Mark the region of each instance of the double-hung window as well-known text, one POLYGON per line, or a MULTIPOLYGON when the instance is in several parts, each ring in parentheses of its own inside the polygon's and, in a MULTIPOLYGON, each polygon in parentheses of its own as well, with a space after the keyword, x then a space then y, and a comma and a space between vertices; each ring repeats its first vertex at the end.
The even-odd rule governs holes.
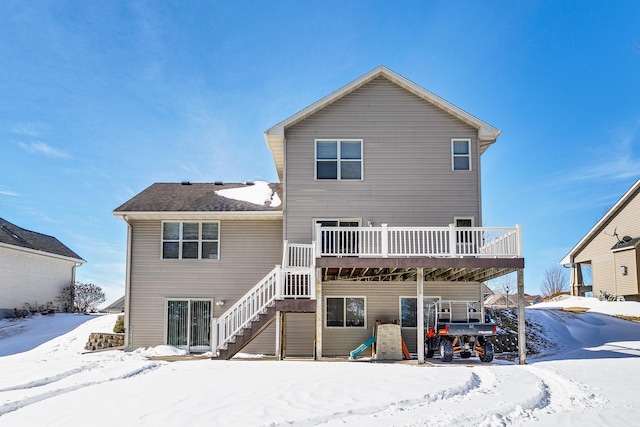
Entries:
POLYGON ((315 147, 316 179, 321 180, 362 180, 362 154, 363 142, 361 139, 355 140, 343 140, 315 140, 315 147))
POLYGON ((366 319, 365 301, 365 297, 326 297, 326 327, 357 327, 366 328, 365 318, 366 319))
POLYGON ((219 222, 163 222, 162 227, 162 259, 219 259, 219 222))
POLYGON ((452 153, 452 170, 457 171, 471 171, 471 143, 470 139, 451 139, 452 153))

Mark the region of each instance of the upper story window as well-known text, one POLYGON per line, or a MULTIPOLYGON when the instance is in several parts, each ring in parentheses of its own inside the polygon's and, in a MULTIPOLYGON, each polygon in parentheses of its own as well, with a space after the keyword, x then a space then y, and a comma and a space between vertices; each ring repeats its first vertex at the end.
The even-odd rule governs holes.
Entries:
POLYGON ((162 259, 219 259, 219 222, 163 222, 162 227, 162 259))
POLYGON ((458 170, 467 171, 471 171, 471 143, 470 139, 452 139, 452 170, 456 171, 458 170))
POLYGON ((363 140, 315 140, 316 179, 321 180, 362 180, 362 152, 363 140))

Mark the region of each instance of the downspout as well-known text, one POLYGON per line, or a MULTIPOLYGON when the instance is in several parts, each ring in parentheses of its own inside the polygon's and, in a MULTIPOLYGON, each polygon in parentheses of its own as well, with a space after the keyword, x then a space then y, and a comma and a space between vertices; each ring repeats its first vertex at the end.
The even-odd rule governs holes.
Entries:
POLYGON ((74 264, 72 267, 72 274, 71 276, 72 280, 71 280, 73 285, 76 281, 76 271, 77 267, 83 266, 82 265, 82 263, 74 263, 74 264))
POLYGON ((127 242, 126 265, 125 291, 124 310, 124 320, 125 336, 124 351, 131 351, 130 342, 131 333, 130 322, 131 309, 130 302, 131 294, 130 290, 131 286, 131 257, 132 227, 127 216, 125 215, 121 218, 127 223, 127 242))
POLYGON ((74 286, 76 282, 76 272, 77 268, 83 265, 83 263, 75 263, 72 267, 72 275, 71 273, 72 278, 71 282, 72 288, 70 306, 68 307, 68 311, 73 312, 75 304, 75 291, 72 289, 76 289, 72 286, 74 286))
POLYGON ((482 213, 482 196, 481 173, 481 150, 479 136, 476 146, 477 146, 477 160, 478 158, 477 167, 477 171, 478 181, 477 179, 478 187, 478 222, 479 226, 486 226, 483 222, 482 213))
MULTIPOLYGON (((286 141, 286 137, 283 140, 283 150, 284 154, 283 169, 283 177, 281 181, 283 196, 282 204, 283 218, 283 240, 288 240, 287 225, 287 206, 288 202, 287 191, 287 156, 286 154, 287 150, 286 141)), ((313 235, 311 239, 313 241, 313 235)))

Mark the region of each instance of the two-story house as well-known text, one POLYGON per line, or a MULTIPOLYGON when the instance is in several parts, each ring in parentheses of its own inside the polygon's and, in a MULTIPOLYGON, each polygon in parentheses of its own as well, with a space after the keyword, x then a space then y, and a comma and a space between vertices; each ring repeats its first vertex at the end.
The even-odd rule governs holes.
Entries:
POLYGON ((127 348, 167 344, 195 350, 211 350, 221 358, 229 358, 238 351, 321 357, 346 355, 372 335, 376 321, 399 321, 406 345, 423 361, 424 309, 432 301, 473 301, 482 313, 482 282, 518 270, 521 289, 523 262, 520 227, 482 227, 480 156, 498 139, 500 131, 385 67, 378 67, 264 132, 281 182, 273 184, 262 183, 154 184, 113 211, 128 224, 126 295, 127 348))
POLYGON ((572 295, 584 296, 588 291, 597 297, 618 298, 622 297, 629 301, 640 301, 640 178, 627 191, 582 238, 560 262, 564 266, 571 268, 570 289, 572 295))
POLYGON ((13 317, 17 310, 48 310, 52 309, 63 311, 70 308, 60 302, 60 296, 64 287, 75 282, 77 268, 83 265, 86 261, 77 254, 54 237, 22 228, 0 217, 0 318, 13 317))

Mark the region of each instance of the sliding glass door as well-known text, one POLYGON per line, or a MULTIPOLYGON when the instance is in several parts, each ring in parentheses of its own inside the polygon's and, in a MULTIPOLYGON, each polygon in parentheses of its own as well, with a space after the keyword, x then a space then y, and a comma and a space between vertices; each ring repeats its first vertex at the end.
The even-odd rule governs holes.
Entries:
POLYGON ((167 317, 167 331, 166 340, 167 344, 192 352, 205 352, 211 350, 211 316, 212 300, 190 299, 173 299, 167 301, 167 307, 166 311, 167 317))

